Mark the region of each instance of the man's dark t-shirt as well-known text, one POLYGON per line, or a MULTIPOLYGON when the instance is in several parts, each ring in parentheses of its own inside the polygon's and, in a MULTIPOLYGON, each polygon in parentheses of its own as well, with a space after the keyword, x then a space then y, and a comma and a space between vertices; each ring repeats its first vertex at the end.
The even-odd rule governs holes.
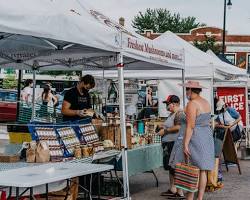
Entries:
MULTIPOLYGON (((91 101, 90 96, 87 90, 85 89, 82 90, 83 94, 82 96, 77 89, 77 87, 73 87, 75 88, 72 88, 65 93, 64 100, 70 103, 71 104, 70 109, 73 110, 77 110, 90 109, 91 107, 91 101)), ((63 121, 73 121, 83 119, 84 117, 82 118, 78 116, 69 116, 63 115, 63 121)))

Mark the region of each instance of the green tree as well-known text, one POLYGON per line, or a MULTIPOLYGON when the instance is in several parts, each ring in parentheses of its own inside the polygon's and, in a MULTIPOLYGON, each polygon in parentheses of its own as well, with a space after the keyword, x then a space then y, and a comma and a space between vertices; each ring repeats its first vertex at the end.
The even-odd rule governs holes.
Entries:
POLYGON ((3 80, 2 85, 3 89, 16 89, 17 87, 17 81, 15 77, 15 75, 11 74, 7 74, 5 78, 3 80))
POLYGON ((221 51, 221 46, 217 44, 216 45, 216 41, 215 37, 211 37, 205 36, 205 40, 201 42, 196 40, 194 41, 193 45, 201 50, 205 52, 210 49, 211 50, 216 54, 219 54, 221 51))
POLYGON ((140 33, 141 33, 145 30, 153 30, 154 32, 161 33, 168 31, 171 31, 175 33, 186 33, 190 31, 190 30, 201 26, 205 26, 205 24, 204 24, 197 22, 195 17, 190 16, 185 18, 181 17, 179 13, 176 13, 172 14, 169 10, 161 8, 157 9, 152 9, 148 8, 145 12, 146 13, 139 12, 134 18, 132 22, 132 26, 140 33))

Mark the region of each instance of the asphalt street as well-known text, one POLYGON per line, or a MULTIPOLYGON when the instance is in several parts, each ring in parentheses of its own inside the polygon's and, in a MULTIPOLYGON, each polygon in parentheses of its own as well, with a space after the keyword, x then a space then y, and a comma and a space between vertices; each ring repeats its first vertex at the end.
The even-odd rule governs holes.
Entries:
MULTIPOLYGON (((224 187, 222 190, 211 193, 206 193, 204 199, 205 200, 222 200, 226 199, 237 200, 250 200, 250 161, 245 161, 241 160, 240 165, 242 169, 242 175, 239 175, 237 167, 230 167, 228 173, 225 168, 223 168, 224 180, 224 187)), ((158 189, 155 184, 156 184, 153 175, 148 173, 135 176, 130 178, 130 186, 132 198, 134 200, 159 200, 168 199, 165 197, 161 197, 160 194, 162 191, 166 191, 169 185, 167 172, 162 169, 157 169, 156 173, 159 180, 159 185, 158 189)))

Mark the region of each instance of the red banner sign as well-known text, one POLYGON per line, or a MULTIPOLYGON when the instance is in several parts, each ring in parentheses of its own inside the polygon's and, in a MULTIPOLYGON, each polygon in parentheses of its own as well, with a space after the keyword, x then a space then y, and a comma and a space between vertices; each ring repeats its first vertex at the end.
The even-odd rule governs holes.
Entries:
POLYGON ((221 87, 217 88, 217 94, 220 100, 221 98, 227 105, 236 109, 240 114, 244 125, 246 124, 246 103, 245 88, 238 88, 224 87, 221 87))

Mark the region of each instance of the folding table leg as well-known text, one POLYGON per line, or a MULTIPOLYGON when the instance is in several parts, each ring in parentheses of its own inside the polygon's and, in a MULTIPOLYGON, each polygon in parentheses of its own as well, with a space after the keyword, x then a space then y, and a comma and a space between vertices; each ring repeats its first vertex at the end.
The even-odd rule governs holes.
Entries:
MULTIPOLYGON (((85 174, 84 179, 84 185, 86 188, 87 182, 87 176, 85 174)), ((84 199, 86 199, 87 198, 87 194, 85 190, 84 195, 84 199)))
POLYGON ((92 200, 92 179, 93 177, 91 173, 90 178, 90 186, 89 195, 89 199, 92 200))
POLYGON ((8 199, 10 199, 12 195, 12 187, 9 187, 9 194, 7 198, 8 199))
POLYGON ((156 187, 160 186, 159 185, 158 177, 156 175, 154 171, 155 170, 152 170, 144 172, 147 173, 152 173, 156 181, 156 187))
POLYGON ((70 181, 71 180, 67 179, 67 184, 66 195, 64 199, 65 200, 66 200, 69 194, 70 186, 70 181))
POLYGON ((50 199, 48 197, 48 184, 46 184, 46 200, 50 199))
POLYGON ((156 187, 159 187, 159 183, 158 178, 155 173, 153 169, 152 172, 152 173, 155 178, 156 182, 156 187))
POLYGON ((115 170, 115 176, 118 182, 122 188, 124 188, 123 184, 119 177, 117 173, 117 170, 115 168, 114 172, 115 170))
POLYGON ((16 200, 19 200, 19 187, 16 187, 16 200))
POLYGON ((33 187, 30 187, 30 199, 33 199, 33 187))
POLYGON ((101 186, 100 173, 97 173, 98 177, 98 199, 100 199, 101 193, 101 186))

